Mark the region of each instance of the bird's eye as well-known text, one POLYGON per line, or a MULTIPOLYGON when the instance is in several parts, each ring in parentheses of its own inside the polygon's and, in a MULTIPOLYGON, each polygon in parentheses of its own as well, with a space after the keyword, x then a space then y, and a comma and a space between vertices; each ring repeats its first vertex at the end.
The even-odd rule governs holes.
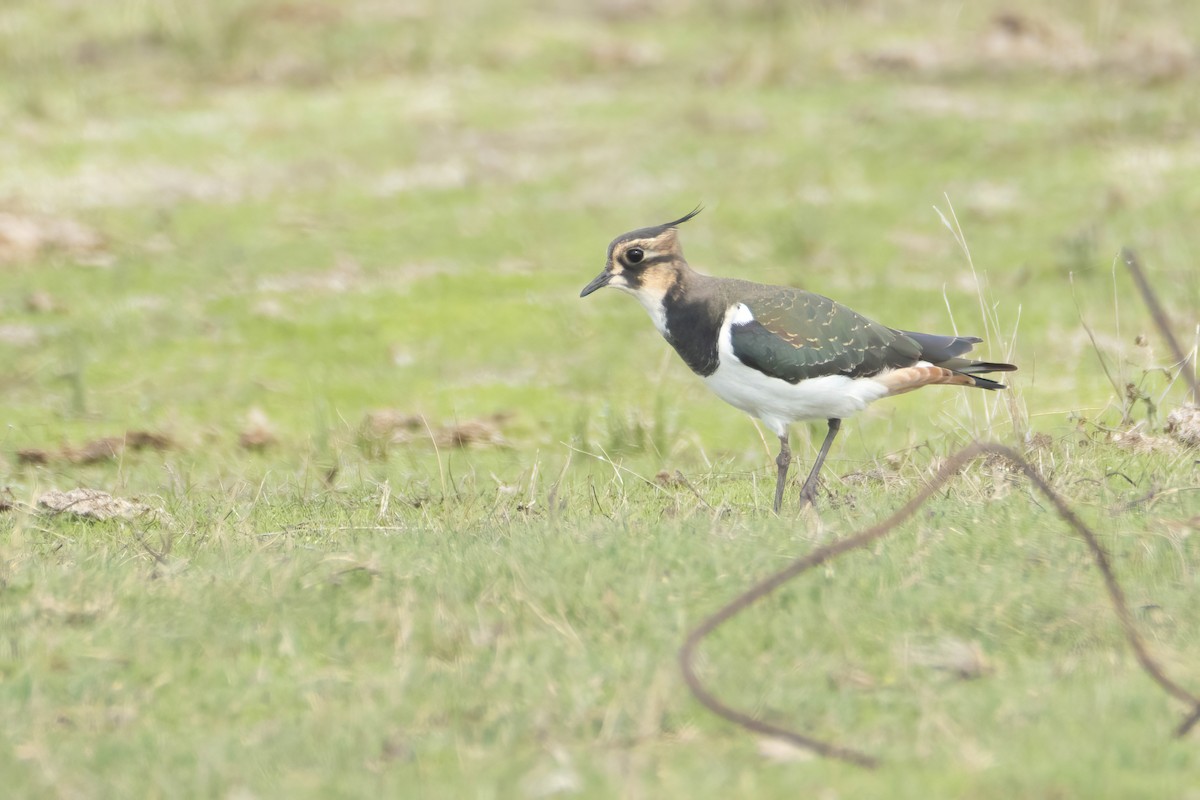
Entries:
POLYGON ((635 264, 641 262, 644 257, 644 251, 640 248, 631 248, 625 253, 626 260, 630 263, 635 264))

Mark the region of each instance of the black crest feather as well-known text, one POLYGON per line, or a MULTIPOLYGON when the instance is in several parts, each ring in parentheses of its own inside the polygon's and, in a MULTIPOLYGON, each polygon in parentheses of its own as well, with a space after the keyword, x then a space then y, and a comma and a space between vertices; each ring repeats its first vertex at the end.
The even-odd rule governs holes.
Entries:
POLYGON ((624 241, 643 239, 652 239, 669 230, 674 229, 683 223, 693 218, 704 209, 699 204, 695 209, 677 220, 657 226, 642 228, 625 233, 615 238, 609 246, 609 258, 611 259, 613 251, 616 245, 624 241))
POLYGON ((690 212, 677 220, 658 226, 662 229, 676 228, 683 223, 686 222, 699 214, 703 209, 703 205, 698 205, 690 212))

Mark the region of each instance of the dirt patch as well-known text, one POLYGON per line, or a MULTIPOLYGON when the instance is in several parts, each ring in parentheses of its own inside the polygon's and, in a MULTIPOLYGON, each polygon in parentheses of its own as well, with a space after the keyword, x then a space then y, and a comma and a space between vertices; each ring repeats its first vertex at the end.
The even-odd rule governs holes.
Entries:
POLYGON ((257 12, 261 17, 274 22, 288 23, 300 25, 324 26, 339 23, 343 17, 344 12, 336 7, 331 7, 323 3, 313 2, 285 2, 272 5, 268 5, 257 12))
POLYGON ((501 446, 506 444, 499 427, 500 417, 494 417, 486 419, 474 420, 442 426, 434 432, 439 443, 457 447, 467 447, 475 445, 488 446, 501 446))
POLYGON ((659 471, 655 476, 655 483, 666 488, 674 488, 684 486, 686 482, 682 475, 678 470, 674 473, 664 469, 659 471))
POLYGON ((812 752, 796 745, 784 739, 772 737, 763 737, 757 741, 757 750, 760 756, 768 761, 783 764, 814 761, 815 756, 812 752))
POLYGON ((84 488, 76 488, 65 492, 54 490, 44 493, 38 500, 38 507, 55 514, 69 514, 85 519, 100 521, 115 519, 158 519, 166 516, 164 512, 143 503, 113 496, 103 491, 84 488))
POLYGON ((0 211, 0 265, 27 263, 49 254, 66 254, 84 265, 102 265, 109 257, 104 250, 104 241, 96 231, 72 219, 58 217, 26 215, 0 211))
POLYGON ((332 268, 324 273, 296 273, 265 277, 258 281, 257 287, 260 292, 271 293, 299 293, 338 294, 347 292, 360 287, 363 279, 363 272, 360 264, 353 258, 344 254, 337 257, 332 268))
MULTIPOLYGON (((145 160, 117 164, 99 159, 85 161, 73 172, 63 175, 29 175, 19 182, 11 176, 0 175, 0 191, 20 198, 31 207, 60 208, 129 208, 138 206, 167 207, 193 201, 216 204, 226 204, 266 197, 284 187, 302 185, 324 185, 324 176, 308 174, 290 176, 284 168, 253 158, 230 158, 207 163, 202 170, 185 168, 178 165, 145 160)), ((212 121, 213 128, 222 124, 245 125, 245 120, 219 115, 224 122, 212 121)))
POLYGON ((506 446, 507 442, 502 433, 502 425, 513 415, 508 412, 501 412, 483 418, 446 424, 431 424, 422 415, 412 414, 393 409, 382 409, 367 413, 360 428, 360 441, 365 448, 378 452, 393 444, 404 445, 431 442, 439 447, 453 447, 462 448, 473 447, 506 446))
POLYGON ((67 460, 75 463, 88 464, 115 459, 125 450, 125 442, 123 437, 102 437, 88 442, 76 450, 65 449, 63 454, 67 460))
POLYGON ((1008 10, 995 15, 979 41, 978 58, 991 66, 1030 66, 1062 72, 1077 71, 1094 67, 1098 56, 1088 45, 1080 32, 1071 25, 1045 17, 1037 17, 1008 10))
POLYGON ((252 450, 262 450, 277 443, 278 438, 274 431, 274 426, 264 411, 259 408, 252 408, 247 414, 245 423, 239 435, 239 444, 242 448, 252 450))
POLYGON ((859 54, 848 60, 846 67, 848 71, 896 72, 901 73, 932 74, 946 69, 951 62, 950 56, 935 43, 928 41, 896 43, 873 48, 859 54))
POLYGON ((1078 24, 1046 14, 1035 14, 1010 10, 995 14, 967 45, 955 40, 924 39, 894 43, 860 52, 845 60, 846 70, 932 75, 981 71, 1001 73, 1019 70, 1033 70, 1064 74, 1088 74, 1098 72, 1126 76, 1141 83, 1152 84, 1184 79, 1194 72, 1200 60, 1193 45, 1181 32, 1167 29, 1151 29, 1125 32, 1112 44, 1104 45, 1091 42, 1078 24))
POLYGON ((112 605, 111 599, 107 598, 98 599, 94 598, 82 603, 77 604, 50 596, 41 596, 34 601, 38 616, 71 626, 87 625, 94 622, 111 609, 112 605))
POLYGON ((38 329, 30 325, 20 323, 0 324, 0 342, 16 347, 31 347, 37 345, 41 339, 38 329))
POLYGON ((1199 63, 1194 45, 1179 30, 1156 30, 1134 37, 1127 37, 1119 43, 1109 65, 1148 84, 1161 83, 1184 79, 1194 72, 1199 63))
POLYGON ((1117 447, 1137 453, 1171 452, 1177 449, 1176 442, 1167 436, 1160 436, 1147 433, 1143 423, 1139 423, 1130 429, 1109 432, 1108 441, 1117 447))
POLYGON ((418 190, 431 190, 460 189, 470 184, 475 177, 470 167, 461 159, 452 159, 447 161, 423 163, 404 169, 395 169, 384 172, 373 180, 373 192, 376 196, 387 198, 418 190))
POLYGON ((78 447, 67 445, 56 451, 33 448, 27 448, 16 451, 18 463, 29 465, 47 465, 57 461, 76 464, 91 464, 118 458, 127 450, 137 451, 146 450, 162 451, 173 447, 172 439, 164 435, 147 431, 129 431, 122 436, 104 437, 89 441, 78 447))
POLYGON ((407 413, 393 409, 382 409, 366 413, 361 429, 363 434, 376 438, 388 438, 400 432, 409 432, 424 429, 424 417, 420 415, 407 413))
POLYGON ((979 643, 970 642, 951 637, 947 637, 926 645, 922 645, 910 648, 905 653, 912 663, 931 669, 945 672, 963 680, 977 679, 988 675, 993 671, 979 643))
POLYGON ((24 306, 27 311, 34 314, 52 314, 63 313, 66 309, 59 301, 47 292, 38 290, 34 291, 27 295, 24 301, 24 306))
POLYGON ((54 454, 45 450, 34 448, 24 448, 16 451, 17 462, 25 465, 40 466, 49 464, 54 458, 54 454))
POLYGON ((173 445, 172 441, 164 435, 146 431, 129 431, 122 437, 107 437, 91 441, 77 450, 64 452, 68 459, 76 463, 92 463, 117 457, 127 449, 135 451, 149 450, 160 451, 170 449, 173 445))

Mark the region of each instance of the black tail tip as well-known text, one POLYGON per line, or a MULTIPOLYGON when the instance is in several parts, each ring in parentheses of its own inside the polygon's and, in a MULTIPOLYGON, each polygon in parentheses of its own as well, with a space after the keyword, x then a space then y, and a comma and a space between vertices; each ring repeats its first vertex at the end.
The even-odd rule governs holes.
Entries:
POLYGON ((974 387, 994 391, 1008 388, 1006 384, 976 375, 971 375, 974 382, 974 387))

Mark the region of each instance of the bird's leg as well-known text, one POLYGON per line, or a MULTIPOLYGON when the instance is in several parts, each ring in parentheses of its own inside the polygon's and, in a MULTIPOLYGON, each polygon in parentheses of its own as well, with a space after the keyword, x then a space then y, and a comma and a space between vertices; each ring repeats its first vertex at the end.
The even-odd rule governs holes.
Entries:
POLYGON ((831 417, 828 421, 828 431, 814 464, 801 490, 801 507, 806 503, 815 505, 818 477, 824 461, 835 437, 840 427, 840 419, 831 417))
POLYGON ((776 492, 774 502, 774 513, 778 514, 781 509, 786 479, 791 460, 791 455, 788 432, 779 436, 781 448, 776 460, 778 471, 776 492))

